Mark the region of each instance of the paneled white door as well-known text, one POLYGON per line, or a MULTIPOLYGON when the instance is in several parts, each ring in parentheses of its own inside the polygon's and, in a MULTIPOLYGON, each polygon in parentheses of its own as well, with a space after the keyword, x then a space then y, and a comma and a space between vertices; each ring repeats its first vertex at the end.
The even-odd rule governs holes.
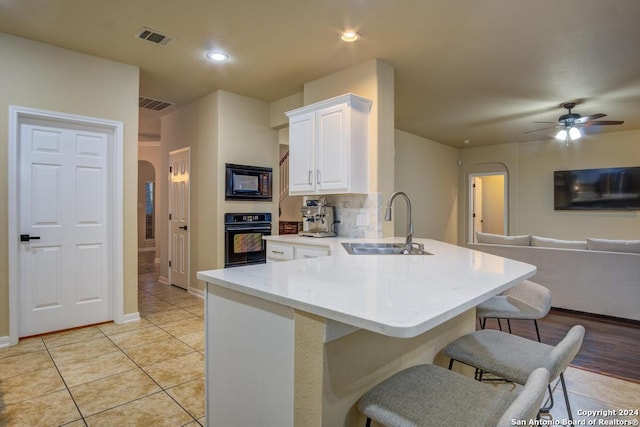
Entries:
POLYGON ((33 119, 20 125, 19 166, 20 170, 19 215, 20 245, 18 254, 20 267, 19 292, 20 309, 19 334, 25 336, 113 320, 112 287, 109 283, 110 259, 110 240, 108 236, 108 148, 110 135, 98 129, 33 119))
MULTIPOLYGON (((472 183, 472 195, 473 199, 472 208, 472 213, 473 235, 472 239, 475 239, 476 232, 483 232, 483 202, 482 193, 483 189, 482 184, 483 182, 481 177, 474 177, 472 183)), ((470 240, 475 242, 477 240, 470 240)))
POLYGON ((189 193, 190 155, 190 149, 186 148, 170 153, 169 161, 170 167, 169 203, 170 233, 170 258, 169 279, 170 283, 184 289, 188 289, 189 285, 189 193))

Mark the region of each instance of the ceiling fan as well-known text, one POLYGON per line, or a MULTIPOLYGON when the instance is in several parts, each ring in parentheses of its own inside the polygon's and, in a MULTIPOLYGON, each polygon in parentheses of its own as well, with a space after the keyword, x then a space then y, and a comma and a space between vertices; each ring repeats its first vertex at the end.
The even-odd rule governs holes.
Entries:
POLYGON ((619 125, 624 123, 624 121, 602 120, 596 120, 606 116, 606 114, 600 113, 584 116, 577 113, 573 113, 572 109, 576 106, 575 102, 562 103, 562 107, 568 110, 568 113, 564 114, 559 117, 557 122, 549 122, 537 121, 533 123, 542 123, 555 124, 552 126, 525 132, 525 134, 531 133, 554 128, 560 129, 555 136, 556 139, 565 141, 566 145, 570 146, 572 141, 578 139, 582 136, 581 128, 585 127, 607 125, 619 125))

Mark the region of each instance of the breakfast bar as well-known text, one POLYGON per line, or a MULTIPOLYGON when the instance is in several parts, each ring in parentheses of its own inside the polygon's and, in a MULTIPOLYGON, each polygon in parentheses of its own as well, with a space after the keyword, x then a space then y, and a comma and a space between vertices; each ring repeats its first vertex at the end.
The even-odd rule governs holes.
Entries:
MULTIPOLYGON (((475 329, 475 305, 534 275, 537 269, 531 265, 429 239, 417 239, 428 255, 351 255, 336 241, 331 245, 330 256, 226 269, 199 272, 197 277, 207 283, 205 301, 207 425, 318 426, 340 426, 363 425, 355 405, 360 396, 379 381, 408 366, 420 363, 439 363, 439 351, 452 340, 475 329)), ((378 239, 393 243, 403 239, 378 239)))

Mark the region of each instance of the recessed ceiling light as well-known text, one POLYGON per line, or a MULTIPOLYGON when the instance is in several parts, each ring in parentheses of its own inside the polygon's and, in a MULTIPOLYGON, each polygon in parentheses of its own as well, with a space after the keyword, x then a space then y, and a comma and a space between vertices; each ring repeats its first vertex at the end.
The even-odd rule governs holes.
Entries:
POLYGON ((341 32, 340 38, 342 41, 349 42, 354 42, 360 39, 360 37, 361 37, 359 33, 353 30, 349 30, 342 33, 341 32))
POLYGON ((223 62, 228 60, 229 59, 229 55, 223 52, 217 51, 208 51, 206 55, 209 60, 217 62, 223 62))

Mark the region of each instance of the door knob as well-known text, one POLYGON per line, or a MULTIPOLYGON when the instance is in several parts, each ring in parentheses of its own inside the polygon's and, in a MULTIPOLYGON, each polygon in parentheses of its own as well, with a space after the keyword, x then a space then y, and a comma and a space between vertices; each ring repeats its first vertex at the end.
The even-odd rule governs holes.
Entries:
POLYGON ((182 226, 179 226, 178 228, 186 231, 187 229, 188 231, 188 226, 186 225, 182 226))
POLYGON ((40 236, 31 236, 28 234, 21 234, 20 237, 20 242, 28 242, 31 240, 39 240, 40 238, 40 236))

